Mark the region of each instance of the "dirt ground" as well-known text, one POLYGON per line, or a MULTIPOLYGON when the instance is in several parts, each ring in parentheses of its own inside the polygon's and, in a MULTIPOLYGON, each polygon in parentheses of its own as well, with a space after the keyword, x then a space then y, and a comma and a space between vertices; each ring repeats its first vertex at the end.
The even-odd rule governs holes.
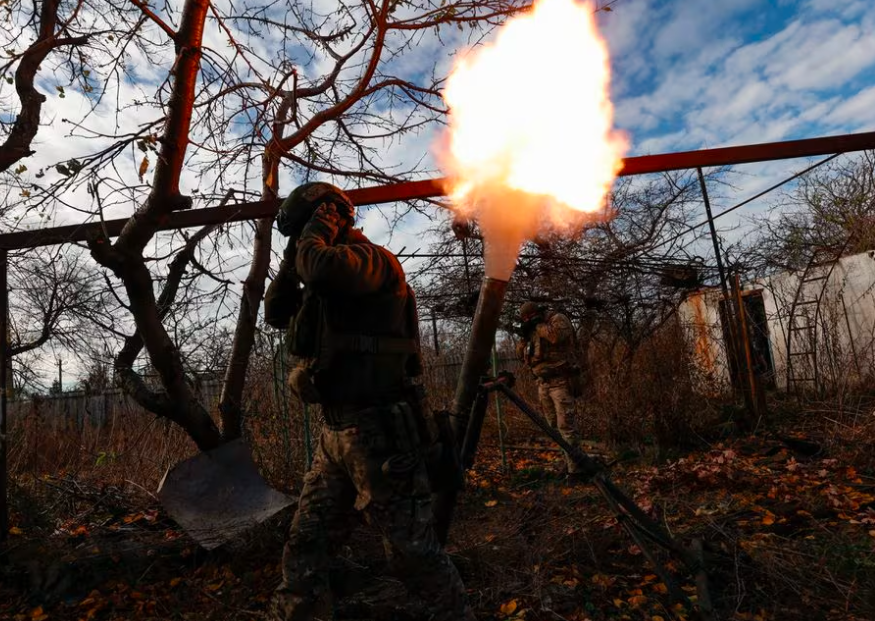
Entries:
MULTIPOLYGON (((730 439, 653 465, 639 456, 613 465, 613 479, 678 540, 703 539, 710 594, 720 620, 875 620, 875 471, 856 445, 847 449, 821 438, 788 434, 730 439)), ((111 486, 70 477, 49 475, 14 479, 12 529, 0 576, 0 619, 30 620, 203 619, 262 619, 270 593, 279 581, 282 539, 292 513, 285 513, 229 547, 207 554, 180 532, 148 493, 132 485, 111 486)), ((508 449, 506 469, 495 446, 486 447, 473 471, 454 524, 449 551, 461 571, 479 619, 668 621, 698 618, 696 585, 680 563, 661 553, 657 558, 677 576, 689 601, 673 604, 652 566, 618 524, 592 484, 569 484, 559 474, 560 454, 534 439, 508 449)), ((362 524, 331 575, 339 593, 337 619, 411 620, 424 618, 399 582, 388 576, 378 539, 362 524)))

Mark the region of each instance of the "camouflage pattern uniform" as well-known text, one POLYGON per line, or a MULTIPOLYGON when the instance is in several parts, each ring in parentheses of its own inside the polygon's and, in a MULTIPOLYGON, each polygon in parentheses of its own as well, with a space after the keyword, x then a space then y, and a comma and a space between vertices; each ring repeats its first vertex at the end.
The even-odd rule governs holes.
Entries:
MULTIPOLYGON (((573 326, 566 315, 554 312, 547 312, 544 317, 536 326, 529 338, 521 343, 520 351, 522 359, 535 375, 541 408, 551 426, 555 427, 569 444, 579 446, 580 438, 577 430, 575 401, 568 374, 573 367, 574 351, 573 326)), ((570 474, 578 473, 579 469, 572 459, 566 454, 567 469, 570 474)))
MULTIPOLYGON (((330 204, 319 207, 301 234, 295 254, 295 276, 284 276, 281 270, 265 297, 265 314, 273 326, 292 320, 289 330, 292 344, 306 341, 314 331, 319 334, 317 351, 299 368, 307 373, 326 420, 310 471, 306 474, 298 506, 283 554, 284 580, 272 599, 274 618, 292 621, 332 618, 328 573, 330 559, 350 535, 350 515, 355 509, 363 512, 368 522, 380 532, 392 569, 415 596, 422 598, 433 621, 474 620, 460 576, 439 543, 433 530, 430 487, 407 388, 412 374, 410 351, 402 345, 415 334, 418 349, 418 325, 411 325, 410 307, 415 304, 400 264, 394 256, 336 218, 336 207, 330 204), (278 282, 288 287, 298 277, 304 286, 304 301, 292 321, 295 304, 283 300, 301 296, 282 291, 278 282), (317 303, 318 313, 306 310, 309 302, 317 303)), ((291 271, 289 255, 284 268, 291 271)))

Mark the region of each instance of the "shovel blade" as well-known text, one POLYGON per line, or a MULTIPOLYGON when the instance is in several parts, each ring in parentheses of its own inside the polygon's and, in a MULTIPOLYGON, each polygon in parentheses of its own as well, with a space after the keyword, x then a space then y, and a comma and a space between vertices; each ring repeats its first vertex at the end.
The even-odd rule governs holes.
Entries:
POLYGON ((260 475, 248 447, 241 438, 206 452, 201 453, 170 468, 160 483, 157 495, 168 514, 194 539, 207 550, 214 549, 238 536, 248 529, 266 520, 293 502, 291 498, 271 488, 260 475))

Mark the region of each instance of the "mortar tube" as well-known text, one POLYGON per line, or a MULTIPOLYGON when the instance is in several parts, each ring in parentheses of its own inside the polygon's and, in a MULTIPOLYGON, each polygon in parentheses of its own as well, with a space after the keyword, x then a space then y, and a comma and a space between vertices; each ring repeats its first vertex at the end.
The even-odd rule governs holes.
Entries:
POLYGON ((455 416, 453 422, 453 429, 459 448, 465 436, 470 418, 471 409, 480 385, 480 380, 488 371, 508 281, 486 277, 482 281, 476 310, 473 319, 472 329, 457 385, 453 409, 455 416))
MULTIPOLYGON (((456 451, 460 451, 467 435, 479 439, 479 429, 472 435, 468 429, 471 413, 480 385, 481 378, 487 373, 507 287, 508 281, 487 277, 483 279, 466 352, 458 381, 453 410, 452 429, 456 444, 456 451)), ((446 544, 449 529, 459 490, 455 489, 445 489, 435 495, 433 507, 435 533, 441 544, 446 544)), ((477 448, 475 440, 472 446, 465 447, 473 463, 473 456, 477 448)), ((481 426, 484 420, 480 416, 477 421, 481 426)))

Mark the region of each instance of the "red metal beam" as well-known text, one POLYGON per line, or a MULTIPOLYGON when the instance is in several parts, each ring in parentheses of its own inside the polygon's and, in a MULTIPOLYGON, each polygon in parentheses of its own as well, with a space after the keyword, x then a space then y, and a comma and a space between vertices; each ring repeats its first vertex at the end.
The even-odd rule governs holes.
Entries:
MULTIPOLYGON (((626 158, 619 176, 625 176, 702 167, 726 166, 757 162, 827 155, 837 153, 875 149, 875 132, 839 136, 652 155, 626 158)), ((0 234, 0 247, 10 250, 72 242, 81 242, 103 231, 110 237, 118 236, 127 219, 114 220, 0 234)), ((265 201, 175 212, 158 227, 162 230, 168 230, 273 217, 278 206, 278 201, 265 201)), ((444 178, 423 180, 349 190, 348 194, 355 204, 359 206, 444 196, 444 178)))
POLYGON ((875 132, 861 133, 827 137, 719 148, 627 158, 624 162, 624 167, 619 174, 623 176, 687 169, 736 165, 759 162, 828 155, 841 153, 875 149, 875 132))

